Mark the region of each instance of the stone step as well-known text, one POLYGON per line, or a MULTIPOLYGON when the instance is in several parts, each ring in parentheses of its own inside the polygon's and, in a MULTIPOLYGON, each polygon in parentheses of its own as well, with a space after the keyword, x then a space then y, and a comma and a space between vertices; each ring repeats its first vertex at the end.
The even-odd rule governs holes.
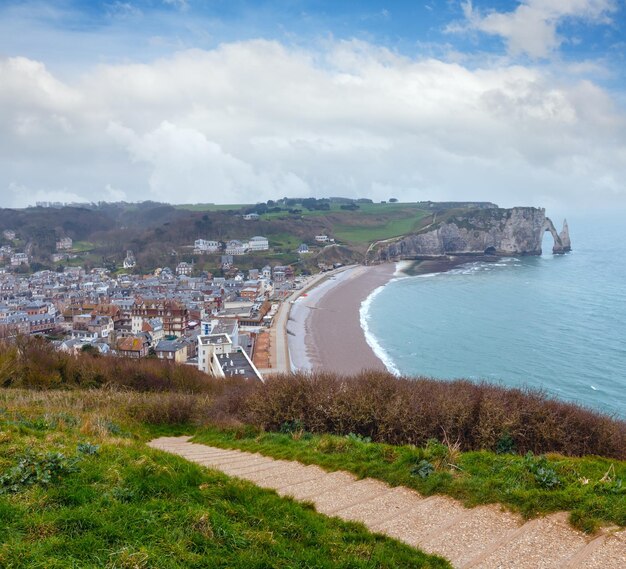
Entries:
POLYGON ((560 569, 576 569, 585 567, 588 560, 593 554, 598 549, 604 545, 607 536, 604 533, 597 536, 578 550, 566 561, 560 566, 560 569))
POLYGON ((188 460, 196 462, 203 461, 204 464, 213 463, 230 458, 238 458, 242 455, 227 454, 223 453, 201 454, 187 454, 181 453, 181 455, 188 460))
POLYGON ((195 462, 250 481, 259 486, 275 490, 281 495, 304 501, 312 501, 320 512, 347 520, 363 522, 370 530, 382 533, 428 552, 447 557, 455 568, 467 569, 626 569, 626 531, 608 531, 592 539, 569 526, 565 512, 523 523, 520 517, 493 505, 467 509, 455 500, 441 496, 423 497, 412 490, 401 487, 392 488, 380 481, 369 479, 359 480, 348 472, 327 472, 317 466, 308 466, 292 461, 276 460, 257 453, 215 448, 188 442, 188 437, 167 437, 148 443, 153 448, 176 454, 195 462))
POLYGON ((576 564, 564 565, 570 569, 622 569, 626 568, 626 531, 622 530, 623 531, 610 533, 603 538, 598 546, 590 549, 587 553, 586 558, 579 559, 576 564))
POLYGON ((372 500, 347 507, 336 512, 340 517, 347 520, 360 522, 374 528, 413 510, 423 499, 417 492, 403 487, 390 488, 390 493, 377 497, 372 500))
POLYGON ((379 498, 391 493, 391 488, 385 483, 372 479, 363 479, 354 483, 348 488, 334 488, 324 493, 317 496, 312 500, 318 512, 328 515, 333 515, 337 512, 351 506, 367 503, 374 499, 379 498))
POLYGON ((566 514, 560 513, 534 520, 524 525, 519 532, 492 552, 468 566, 478 569, 495 569, 503 567, 510 569, 554 569, 562 566, 571 556, 573 552, 585 546, 588 540, 582 532, 575 531, 568 523, 566 514))
POLYGON ((305 501, 313 501, 314 498, 328 491, 345 487, 353 484, 356 480, 355 476, 342 472, 332 472, 311 480, 300 482, 302 483, 284 485, 276 490, 281 495, 286 496, 290 496, 295 499, 305 501))
POLYGON ((187 450, 182 450, 178 454, 190 460, 195 460, 199 458, 215 458, 220 457, 224 458, 229 457, 234 457, 245 456, 240 453, 232 451, 208 452, 201 452, 193 450, 185 451, 187 450))
POLYGON ((265 466, 271 464, 271 461, 263 457, 253 457, 244 462, 238 461, 237 463, 224 465, 220 464, 213 465, 217 468, 229 475, 237 476, 239 471, 244 470, 248 470, 251 468, 256 468, 261 469, 265 466))
POLYGON ((161 437, 149 442, 147 446, 151 446, 155 449, 157 446, 174 445, 178 445, 191 444, 187 442, 192 438, 188 436, 181 436, 179 437, 161 437))
POLYGON ((453 499, 441 496, 433 496, 424 499, 413 508, 407 512, 382 524, 376 526, 377 531, 384 533, 411 545, 420 547, 424 538, 448 524, 463 513, 466 509, 453 499))
POLYGON ((281 461, 274 461, 265 467, 254 470, 254 469, 241 475, 241 477, 254 483, 258 484, 266 479, 270 480, 278 474, 283 472, 285 468, 285 464, 281 461))
POLYGON ((258 472, 262 472, 267 469, 273 468, 276 466, 274 460, 266 458, 264 462, 260 461, 249 466, 245 466, 237 465, 231 467, 228 471, 229 475, 243 477, 248 473, 253 474, 258 472))
POLYGON ((312 471, 303 465, 299 465, 287 464, 280 470, 255 482, 259 486, 276 490, 280 495, 285 495, 281 490, 288 489, 301 483, 306 483, 309 481, 316 480, 324 476, 312 471))
POLYGON ((241 465, 252 460, 260 460, 267 461, 267 458, 256 454, 249 454, 247 455, 220 457, 212 457, 200 459, 206 462, 210 462, 214 467, 218 467, 221 469, 235 468, 237 465, 241 465))
POLYGON ((504 511, 499 506, 489 505, 465 510, 438 531, 427 534, 421 542, 423 549, 428 552, 436 552, 450 560, 455 567, 463 567, 468 565, 471 560, 475 559, 491 550, 490 548, 501 545, 521 527, 522 523, 521 517, 504 511))

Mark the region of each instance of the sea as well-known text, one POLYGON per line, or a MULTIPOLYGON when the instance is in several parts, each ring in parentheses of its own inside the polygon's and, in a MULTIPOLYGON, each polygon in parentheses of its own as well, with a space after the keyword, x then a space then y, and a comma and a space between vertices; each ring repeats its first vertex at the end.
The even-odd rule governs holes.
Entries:
POLYGON ((626 263, 624 259, 626 244, 626 225, 621 221, 604 219, 569 219, 573 251, 565 255, 551 255, 552 240, 548 232, 543 240, 543 256, 501 258, 495 262, 473 262, 459 266, 447 272, 396 278, 373 292, 361 306, 361 321, 368 343, 391 372, 402 375, 431 377, 443 380, 465 378, 508 386, 540 389, 551 395, 624 418, 626 414, 626 263))

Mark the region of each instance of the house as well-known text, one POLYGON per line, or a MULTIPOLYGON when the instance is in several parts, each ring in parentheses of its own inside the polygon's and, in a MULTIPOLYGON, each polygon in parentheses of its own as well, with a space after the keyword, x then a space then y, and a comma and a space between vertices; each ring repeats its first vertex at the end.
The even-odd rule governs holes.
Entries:
POLYGON ((189 276, 192 274, 193 270, 193 265, 186 262, 181 262, 177 265, 176 269, 176 273, 179 275, 185 276, 189 276))
POLYGON ((255 213, 250 213, 243 215, 243 219, 247 221, 258 221, 260 217, 259 214, 255 213))
POLYGON ((315 240, 318 242, 327 242, 329 241, 329 237, 326 235, 324 234, 320 234, 315 236, 315 240))
POLYGON ((172 362, 181 363, 185 363, 188 358, 188 346, 186 341, 178 339, 176 340, 162 340, 156 345, 155 350, 156 356, 160 359, 172 362))
POLYGON ((163 321, 159 318, 151 318, 153 319, 141 320, 142 323, 141 332, 147 333, 151 336, 153 344, 156 344, 164 338, 163 321))
POLYGON ((298 247, 298 251, 296 251, 300 254, 306 254, 310 253, 308 245, 304 243, 303 243, 298 247))
POLYGON ((123 262, 123 267, 126 269, 133 268, 137 265, 136 260, 132 250, 128 250, 126 254, 126 256, 123 262))
POLYGON ((64 237, 57 241, 56 244, 56 249, 59 251, 64 250, 68 250, 72 249, 73 243, 72 239, 69 237, 64 237))
POLYGON ((158 301, 138 300, 133 306, 131 311, 132 323, 132 330, 137 331, 141 330, 143 326, 143 320, 150 320, 156 318, 160 318, 163 323, 163 331, 165 335, 181 336, 188 329, 189 319, 189 310, 182 304, 173 300, 158 301))
POLYGON ((117 346, 117 351, 120 356, 138 359, 147 356, 149 351, 149 343, 144 333, 137 336, 128 336, 119 340, 117 346))
POLYGON ((16 234, 15 231, 8 229, 3 231, 3 237, 8 240, 13 240, 16 238, 16 234))
POLYGON ((113 319, 108 316, 97 315, 93 315, 89 313, 74 315, 72 319, 72 338, 87 338, 89 334, 93 339, 110 337, 114 330, 114 324, 113 319))
POLYGON ((272 270, 270 266, 268 265, 267 265, 262 268, 262 277, 266 279, 271 279, 272 277, 272 270))
POLYGON ((255 251, 269 250, 269 242, 267 238, 262 236, 253 236, 249 241, 249 246, 250 250, 255 251))
POLYGON ((48 314, 37 314, 27 316, 29 324, 29 334, 38 334, 51 332, 57 327, 57 321, 55 316, 48 314))
POLYGON ((11 266, 18 267, 16 266, 27 265, 29 264, 29 259, 27 254, 23 253, 14 253, 11 257, 11 266))
POLYGON ((272 274, 274 282, 282 282, 288 279, 292 279, 294 275, 293 268, 289 266, 275 266, 272 270, 272 274))
POLYGON ((263 378, 246 353, 242 348, 235 346, 228 334, 224 333, 204 335, 198 336, 198 369, 215 377, 238 377, 263 381, 263 378))
POLYGON ((226 255, 233 255, 233 256, 245 254, 246 249, 245 244, 238 240, 231 240, 227 242, 225 250, 226 255))
POLYGON ((240 297, 251 302, 255 301, 260 294, 260 288, 257 284, 257 286, 247 286, 243 288, 240 292, 240 297))
POLYGON ((197 239, 194 243, 194 254, 202 254, 213 253, 219 251, 221 247, 219 241, 201 239, 197 239))

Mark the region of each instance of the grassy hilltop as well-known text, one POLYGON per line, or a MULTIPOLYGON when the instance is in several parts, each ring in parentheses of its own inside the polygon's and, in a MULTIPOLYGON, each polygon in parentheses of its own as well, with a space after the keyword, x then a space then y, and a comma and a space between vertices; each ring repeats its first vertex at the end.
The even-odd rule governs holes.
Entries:
POLYGON ((127 393, 103 390, 42 392, 38 391, 4 390, 0 394, 0 566, 7 568, 89 568, 168 568, 215 567, 248 569, 269 567, 434 568, 450 567, 444 560, 421 553, 395 541, 368 533, 361 526, 323 517, 306 505, 279 498, 276 494, 146 447, 145 442, 158 430, 167 431, 171 428, 147 426, 157 418, 155 412, 187 405, 190 396, 127 393))
POLYGON ((277 376, 263 384, 201 377, 188 367, 149 362, 144 365, 85 354, 78 357, 52 352, 37 342, 0 348, 0 567, 307 567, 446 567, 445 562, 412 550, 392 540, 369 534, 362 527, 321 517, 305 506, 146 447, 147 440, 163 434, 189 434, 197 441, 226 448, 239 448, 376 478, 416 489, 425 495, 447 494, 468 504, 499 503, 528 517, 561 510, 570 511, 570 522, 589 532, 608 524, 626 525, 626 423, 537 393, 469 383, 397 378, 375 371, 348 378, 329 374, 277 376))

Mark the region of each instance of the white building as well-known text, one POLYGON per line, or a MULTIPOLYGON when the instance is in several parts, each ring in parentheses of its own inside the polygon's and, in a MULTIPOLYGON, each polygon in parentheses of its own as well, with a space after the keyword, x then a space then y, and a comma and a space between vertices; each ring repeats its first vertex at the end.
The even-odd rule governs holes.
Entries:
POLYGON ((126 256, 126 257, 123 262, 123 267, 126 269, 130 268, 134 268, 136 265, 136 260, 132 251, 133 250, 128 250, 126 256))
POLYGON ((15 231, 7 229, 3 231, 3 235, 5 239, 10 240, 14 240, 16 236, 16 235, 15 231))
POLYGON ((249 379, 256 379, 264 381, 260 373, 244 350, 234 345, 229 335, 225 333, 216 333, 218 334, 202 335, 198 336, 198 369, 215 377, 239 377, 249 379))
POLYGON ((255 251, 269 250, 269 242, 267 238, 262 236, 254 236, 249 241, 249 246, 250 250, 255 251))
POLYGON ((188 276, 192 274, 193 270, 193 265, 189 263, 183 261, 178 264, 176 268, 176 273, 179 275, 188 276))
POLYGON ((218 241, 201 239, 197 239, 194 243, 194 252, 198 254, 211 253, 216 252, 220 250, 220 244, 218 241))
POLYGON ((315 235, 315 240, 319 242, 327 242, 329 241, 329 237, 325 234, 315 235))
POLYGON ((16 253, 11 256, 11 266, 29 265, 29 259, 27 254, 23 253, 16 253))
POLYGON ((251 213, 243 215, 243 219, 249 221, 255 221, 259 220, 260 217, 259 214, 255 213, 251 213))
POLYGON ((56 249, 60 251, 63 250, 68 250, 72 249, 73 243, 72 239, 69 237, 63 237, 56 242, 56 249))
POLYGON ((227 242, 225 251, 226 255, 241 255, 245 254, 247 248, 245 244, 240 241, 236 240, 231 240, 227 242))

